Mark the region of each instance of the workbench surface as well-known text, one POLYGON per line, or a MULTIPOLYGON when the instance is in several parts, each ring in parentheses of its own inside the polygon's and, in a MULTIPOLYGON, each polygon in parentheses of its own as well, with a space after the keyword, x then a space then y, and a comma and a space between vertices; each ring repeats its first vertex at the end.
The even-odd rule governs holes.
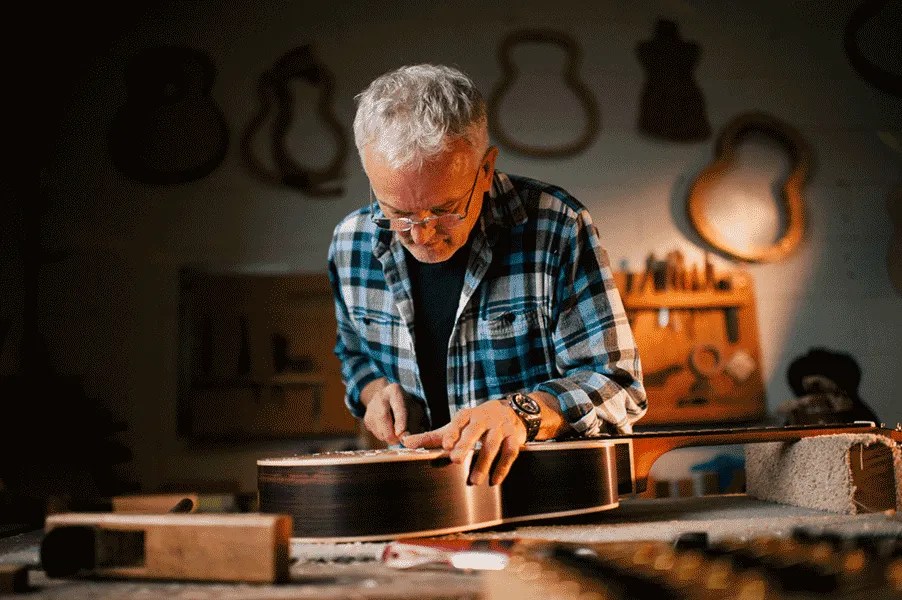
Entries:
MULTIPOLYGON (((392 569, 379 562, 385 543, 321 544, 297 543, 292 546, 291 582, 278 585, 50 579, 39 569, 39 551, 42 532, 36 531, 0 539, 0 563, 19 563, 33 567, 29 574, 30 590, 2 597, 17 598, 101 599, 110 598, 134 599, 171 598, 198 600, 207 598, 240 599, 399 599, 480 598, 483 581, 480 573, 445 570, 440 568, 392 569)), ((748 540, 757 537, 789 537, 798 527, 814 533, 834 533, 845 536, 867 535, 902 536, 902 520, 889 513, 843 515, 765 502, 740 494, 694 498, 631 499, 622 501, 619 508, 587 516, 533 523, 528 526, 497 528, 448 537, 471 539, 523 538, 586 543, 651 540, 672 541, 685 532, 706 532, 711 541, 730 539, 748 540)))

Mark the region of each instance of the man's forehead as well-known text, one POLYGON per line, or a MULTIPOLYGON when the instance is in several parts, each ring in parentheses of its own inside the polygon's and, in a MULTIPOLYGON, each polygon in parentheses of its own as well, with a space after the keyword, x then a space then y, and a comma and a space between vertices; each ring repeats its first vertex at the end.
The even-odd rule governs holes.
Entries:
POLYGON ((441 160, 433 160, 420 167, 392 168, 380 157, 375 153, 367 157, 367 174, 379 200, 383 205, 406 211, 425 210, 431 207, 439 206, 460 198, 470 190, 471 178, 475 175, 472 164, 473 158, 463 153, 444 153, 441 160))
POLYGON ((377 171, 397 177, 409 177, 440 176, 444 174, 453 175, 471 168, 471 163, 475 161, 472 148, 469 144, 457 143, 451 143, 445 151, 422 161, 415 161, 401 166, 393 165, 389 159, 371 144, 364 147, 365 169, 369 175, 373 171, 377 171))

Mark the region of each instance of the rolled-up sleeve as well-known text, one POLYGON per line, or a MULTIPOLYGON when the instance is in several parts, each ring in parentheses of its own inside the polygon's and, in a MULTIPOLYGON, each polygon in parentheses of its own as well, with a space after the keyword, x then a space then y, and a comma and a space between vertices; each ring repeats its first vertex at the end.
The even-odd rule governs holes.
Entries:
POLYGON ((548 392, 557 398, 563 413, 575 432, 583 436, 591 436, 610 431, 631 432, 633 423, 642 417, 647 409, 647 398, 643 383, 640 357, 606 254, 600 243, 597 231, 587 211, 581 210, 556 252, 561 258, 552 313, 556 370, 562 376, 539 384, 534 389, 548 392))

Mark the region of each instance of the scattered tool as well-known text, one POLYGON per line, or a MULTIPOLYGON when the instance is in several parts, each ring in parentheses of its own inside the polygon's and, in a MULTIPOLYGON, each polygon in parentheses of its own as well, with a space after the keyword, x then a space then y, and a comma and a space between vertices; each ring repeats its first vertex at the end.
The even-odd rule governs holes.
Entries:
POLYGON ((403 539, 391 542, 386 545, 381 558, 383 564, 392 568, 405 569, 420 567, 441 567, 468 570, 498 570, 506 567, 515 540, 463 540, 432 538, 422 539, 403 539))

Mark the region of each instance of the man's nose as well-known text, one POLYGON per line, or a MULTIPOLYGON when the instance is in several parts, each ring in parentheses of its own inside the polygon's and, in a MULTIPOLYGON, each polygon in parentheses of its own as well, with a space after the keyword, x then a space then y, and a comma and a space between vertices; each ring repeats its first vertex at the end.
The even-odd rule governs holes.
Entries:
POLYGON ((431 222, 426 223, 415 223, 410 230, 411 238, 415 244, 423 244, 428 243, 431 238, 435 235, 435 225, 431 222))

